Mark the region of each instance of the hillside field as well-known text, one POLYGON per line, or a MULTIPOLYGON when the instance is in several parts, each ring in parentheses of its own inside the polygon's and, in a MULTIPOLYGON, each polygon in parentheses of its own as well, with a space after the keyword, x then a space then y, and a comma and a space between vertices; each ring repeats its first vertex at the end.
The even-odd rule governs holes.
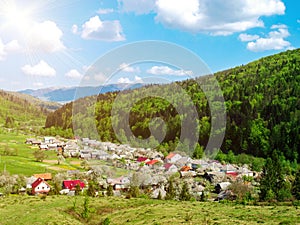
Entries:
POLYGON ((70 224, 74 225, 79 224, 101 224, 106 218, 110 218, 110 224, 190 224, 224 224, 228 225, 233 224, 243 224, 247 225, 256 224, 291 224, 295 225, 300 224, 300 211, 291 206, 250 206, 236 205, 232 203, 204 202, 185 202, 143 199, 139 198, 135 199, 127 199, 112 197, 105 197, 89 198, 89 208, 90 210, 89 219, 83 219, 80 215, 83 211, 84 196, 71 197, 63 196, 49 196, 45 199, 35 196, 9 196, 0 198, 0 205, 1 225, 30 224, 34 225, 37 224, 62 224, 66 225, 70 224))

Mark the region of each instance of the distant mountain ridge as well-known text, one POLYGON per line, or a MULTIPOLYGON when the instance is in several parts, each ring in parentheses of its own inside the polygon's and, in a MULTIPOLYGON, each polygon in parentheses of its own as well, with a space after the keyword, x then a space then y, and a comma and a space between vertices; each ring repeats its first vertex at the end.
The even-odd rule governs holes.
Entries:
POLYGON ((19 91, 19 93, 27 94, 45 101, 50 101, 62 103, 70 102, 79 98, 110 92, 132 89, 141 88, 139 87, 145 86, 141 83, 139 83, 131 85, 124 83, 120 84, 112 84, 100 86, 87 86, 77 87, 63 88, 65 87, 55 88, 56 87, 51 88, 37 89, 38 90, 28 89, 19 91))

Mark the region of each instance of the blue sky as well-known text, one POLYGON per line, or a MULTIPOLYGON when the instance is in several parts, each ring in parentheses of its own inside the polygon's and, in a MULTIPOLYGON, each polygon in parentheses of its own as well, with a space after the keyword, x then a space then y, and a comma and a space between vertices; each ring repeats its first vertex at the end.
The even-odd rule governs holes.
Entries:
MULTIPOLYGON (((199 56, 213 73, 225 69, 244 64, 262 57, 290 49, 299 48, 300 44, 300 17, 298 12, 300 8, 300 2, 291 0, 134 0, 25 0, 0 0, 0 88, 6 90, 20 90, 30 88, 34 89, 50 87, 67 87, 79 85, 85 77, 86 72, 97 59, 113 49, 133 42, 149 40, 165 41, 176 44, 190 50, 199 56)), ((108 82, 113 83, 122 83, 143 82, 143 78, 148 76, 164 78, 169 81, 188 78, 191 72, 159 63, 142 63, 138 65, 128 65, 124 62, 120 66, 120 72, 108 82)), ((92 79, 91 84, 98 85, 107 82, 108 74, 98 73, 92 79)))

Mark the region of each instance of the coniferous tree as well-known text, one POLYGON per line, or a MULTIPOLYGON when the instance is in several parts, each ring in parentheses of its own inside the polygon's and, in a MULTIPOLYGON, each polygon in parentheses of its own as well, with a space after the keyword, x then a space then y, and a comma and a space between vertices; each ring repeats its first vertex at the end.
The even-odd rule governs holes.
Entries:
POLYGON ((174 186, 174 182, 172 178, 169 178, 168 183, 166 190, 166 200, 171 200, 175 199, 176 195, 176 190, 174 186))
POLYGON ((295 176, 295 180, 293 184, 292 191, 292 193, 297 200, 300 200, 300 170, 299 168, 295 176))
POLYGON ((180 192, 179 200, 184 201, 189 201, 191 198, 191 194, 190 194, 187 182, 184 182, 183 186, 182 187, 181 194, 180 192))

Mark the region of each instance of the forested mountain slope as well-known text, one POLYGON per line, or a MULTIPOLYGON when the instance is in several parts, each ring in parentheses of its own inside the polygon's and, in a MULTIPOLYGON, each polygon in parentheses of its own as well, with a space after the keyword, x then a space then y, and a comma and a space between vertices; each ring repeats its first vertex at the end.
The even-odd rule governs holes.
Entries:
MULTIPOLYGON (((224 153, 231 150, 235 153, 245 153, 263 157, 269 156, 274 149, 281 151, 287 159, 300 161, 300 74, 300 50, 296 49, 263 58, 245 65, 224 71, 215 74, 221 86, 225 100, 227 115, 227 124, 224 142, 221 148, 224 153)), ((93 138, 97 138, 94 133, 88 133, 92 124, 96 124, 100 139, 110 141, 116 141, 110 118, 112 106, 115 99, 121 95, 117 92, 98 95, 96 105, 92 104, 96 97, 90 97, 78 100, 76 104, 76 116, 72 117, 72 109, 73 103, 69 103, 47 117, 46 127, 53 127, 72 128, 76 124, 76 134, 93 138)), ((159 148, 171 151, 180 134, 180 123, 184 116, 177 113, 176 106, 171 105, 165 100, 161 98, 148 97, 140 101, 131 108, 129 123, 134 134, 143 138, 150 137, 149 122, 151 118, 160 117, 167 123, 165 140, 159 148)), ((200 145, 205 146, 208 140, 210 129, 210 112, 207 100, 197 83, 204 83, 211 77, 200 77, 196 80, 188 80, 176 83, 186 90, 191 97, 199 115, 199 126, 200 130, 199 139, 200 145)), ((154 85, 122 93, 124 100, 120 107, 125 109, 130 105, 126 103, 126 99, 136 99, 151 88, 154 93, 159 93, 163 89, 172 92, 173 84, 160 86, 154 85)), ((122 124, 122 118, 117 122, 122 124)), ((173 97, 179 96, 174 93, 173 97)))
POLYGON ((0 125, 10 128, 17 127, 21 128, 25 126, 29 127, 38 126, 42 126, 46 118, 46 114, 50 112, 46 109, 30 103, 27 99, 21 98, 16 95, 6 91, 0 90, 0 103, 1 101, 0 110, 0 125))

